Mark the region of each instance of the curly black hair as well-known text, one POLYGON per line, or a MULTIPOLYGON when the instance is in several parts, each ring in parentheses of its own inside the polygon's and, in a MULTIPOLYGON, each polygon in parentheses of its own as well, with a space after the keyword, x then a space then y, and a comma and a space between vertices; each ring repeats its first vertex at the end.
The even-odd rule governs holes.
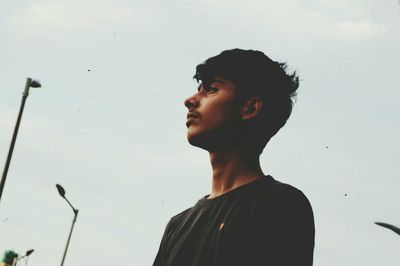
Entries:
POLYGON ((299 78, 295 71, 292 73, 287 73, 287 67, 286 63, 276 62, 272 60, 261 51, 251 50, 233 49, 224 51, 218 55, 210 58, 196 67, 196 72, 193 78, 204 83, 205 86, 209 86, 211 81, 218 76, 231 80, 237 88, 235 98, 240 104, 254 96, 260 97, 263 102, 263 107, 259 115, 249 121, 250 149, 260 155, 268 142, 285 124, 291 113, 297 89, 299 85, 299 78))

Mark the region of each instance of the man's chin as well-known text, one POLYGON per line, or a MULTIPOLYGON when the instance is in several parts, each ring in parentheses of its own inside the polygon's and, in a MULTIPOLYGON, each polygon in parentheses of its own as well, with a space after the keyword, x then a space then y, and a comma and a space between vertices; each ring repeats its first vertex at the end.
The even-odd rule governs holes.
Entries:
POLYGON ((193 146, 200 147, 198 148, 203 148, 202 142, 203 142, 201 137, 195 135, 195 134, 188 132, 187 137, 189 143, 193 146))
POLYGON ((189 143, 193 146, 198 147, 202 149, 209 150, 210 146, 210 141, 209 137, 205 136, 208 134, 196 134, 193 132, 188 131, 187 138, 189 143))
POLYGON ((188 142, 193 146, 195 146, 208 151, 212 151, 220 149, 229 146, 230 140, 228 140, 227 135, 228 134, 215 134, 215 132, 211 133, 212 132, 209 133, 195 134, 194 133, 189 131, 187 135, 188 142))

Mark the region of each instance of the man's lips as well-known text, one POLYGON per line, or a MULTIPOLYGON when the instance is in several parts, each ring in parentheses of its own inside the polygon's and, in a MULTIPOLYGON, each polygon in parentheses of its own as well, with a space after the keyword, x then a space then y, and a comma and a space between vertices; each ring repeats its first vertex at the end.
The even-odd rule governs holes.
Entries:
POLYGON ((195 120, 199 118, 199 114, 196 112, 189 112, 187 115, 187 120, 186 125, 187 127, 195 120))
POLYGON ((196 112, 189 112, 187 115, 187 119, 192 118, 198 118, 199 116, 200 115, 196 112))

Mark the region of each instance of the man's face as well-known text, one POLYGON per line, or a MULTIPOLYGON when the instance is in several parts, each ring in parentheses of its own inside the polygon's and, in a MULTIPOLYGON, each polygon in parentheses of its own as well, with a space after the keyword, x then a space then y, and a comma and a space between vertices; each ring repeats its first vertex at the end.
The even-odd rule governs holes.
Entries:
POLYGON ((215 77, 207 87, 203 82, 198 88, 198 92, 186 99, 184 103, 188 110, 187 120, 188 134, 187 132, 188 141, 193 145, 211 151, 216 149, 225 148, 233 145, 238 134, 238 126, 241 120, 240 110, 235 102, 235 97, 236 87, 230 80, 219 77, 215 77))

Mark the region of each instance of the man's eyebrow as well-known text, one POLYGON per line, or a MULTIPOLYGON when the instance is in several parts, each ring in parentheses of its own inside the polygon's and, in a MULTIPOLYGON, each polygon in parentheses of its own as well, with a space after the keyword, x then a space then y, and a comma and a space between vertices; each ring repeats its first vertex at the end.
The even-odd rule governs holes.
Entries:
MULTIPOLYGON (((208 82, 208 87, 209 86, 213 83, 217 83, 224 84, 225 82, 225 80, 220 78, 214 78, 214 80, 213 78, 209 84, 208 82)), ((203 86, 207 86, 207 85, 203 82, 198 86, 197 91, 200 91, 202 84, 203 86)))
POLYGON ((218 78, 214 78, 211 82, 211 83, 218 82, 216 83, 221 83, 222 84, 226 82, 222 79, 218 78))

